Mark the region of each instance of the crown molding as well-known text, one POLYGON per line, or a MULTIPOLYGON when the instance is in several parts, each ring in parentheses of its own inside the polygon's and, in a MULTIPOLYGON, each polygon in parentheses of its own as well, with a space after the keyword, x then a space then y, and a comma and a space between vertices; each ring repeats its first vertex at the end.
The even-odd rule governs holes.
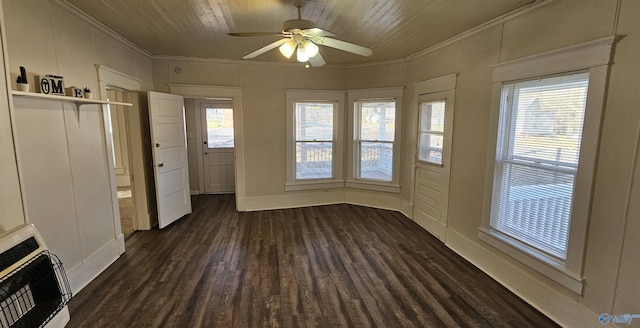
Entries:
POLYGON ((415 54, 405 57, 406 62, 407 61, 413 60, 438 50, 469 37, 495 26, 503 23, 527 13, 531 11, 558 1, 559 0, 533 0, 532 2, 522 7, 486 22, 461 33, 451 38, 425 49, 415 54))
POLYGON ((132 42, 117 33, 105 25, 90 16, 86 13, 75 6, 71 4, 66 0, 49 0, 54 4, 63 9, 69 13, 101 31, 118 41, 132 49, 149 58, 153 57, 151 53, 138 46, 132 42))
MULTIPOLYGON (((153 60, 167 60, 171 61, 194 62, 206 62, 222 64, 250 65, 269 65, 286 66, 290 67, 294 66, 304 68, 304 64, 297 62, 264 61, 256 60, 242 60, 230 59, 208 58, 197 57, 175 56, 160 55, 151 56, 153 60)), ((346 65, 332 64, 327 64, 322 66, 324 68, 344 68, 346 65)), ((315 67, 311 67, 308 69, 312 69, 315 67)))
POLYGON ((401 64, 406 63, 407 60, 404 58, 399 58, 401 59, 396 59, 380 61, 370 62, 351 64, 345 64, 344 67, 348 69, 355 68, 359 68, 375 66, 387 65, 396 64, 401 64))
POLYGON ((526 78, 531 77, 534 71, 536 76, 540 76, 568 71, 576 71, 609 64, 611 60, 612 50, 614 44, 618 38, 615 35, 606 37, 561 48, 512 60, 491 65, 493 72, 493 82, 501 82, 526 78))
MULTIPOLYGON (((154 60, 164 60, 175 61, 198 62, 207 62, 227 64, 233 64, 250 63, 253 61, 248 61, 232 59, 209 58, 197 57, 180 56, 162 55, 153 55, 152 58, 154 60)), ((262 63, 259 61, 254 61, 257 63, 262 63)), ((272 63, 279 63, 277 62, 269 62, 272 63)), ((286 63, 281 63, 284 64, 286 63)))

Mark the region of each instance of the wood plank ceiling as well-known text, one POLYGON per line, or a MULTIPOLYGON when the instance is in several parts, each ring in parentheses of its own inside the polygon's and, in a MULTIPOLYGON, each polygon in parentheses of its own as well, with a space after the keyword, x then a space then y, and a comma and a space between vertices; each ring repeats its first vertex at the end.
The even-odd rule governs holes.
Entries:
MULTIPOLYGON (((411 55, 497 17, 537 0, 133 0, 64 0, 153 55, 227 59, 237 59, 279 38, 274 36, 245 37, 241 38, 228 36, 227 32, 281 31, 283 21, 297 17, 293 1, 303 2, 302 18, 314 21, 321 28, 335 33, 338 39, 372 48, 374 54, 370 57, 364 57, 324 47, 319 50, 329 64, 348 64, 397 59, 411 55)), ((275 50, 254 58, 260 60, 287 61, 275 50)))

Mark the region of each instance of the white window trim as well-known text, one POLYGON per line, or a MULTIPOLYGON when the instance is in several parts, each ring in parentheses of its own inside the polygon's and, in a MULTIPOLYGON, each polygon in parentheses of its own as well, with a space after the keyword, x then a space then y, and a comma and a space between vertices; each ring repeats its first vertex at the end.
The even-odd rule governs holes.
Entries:
POLYGON ((344 187, 343 170, 343 152, 344 98, 345 92, 341 90, 303 90, 285 89, 286 97, 286 140, 287 180, 285 186, 285 191, 295 191, 319 189, 340 188, 344 187), (329 102, 333 102, 338 103, 334 117, 334 136, 333 163, 333 172, 334 177, 329 179, 313 179, 297 180, 295 169, 295 118, 294 114, 296 102, 310 102, 308 101, 329 102))
POLYGON ((606 85, 612 47, 616 37, 611 36, 499 64, 493 66, 493 85, 491 122, 485 180, 484 202, 482 224, 479 230, 479 238, 483 241, 578 294, 582 294, 584 279, 582 275, 587 229, 591 206, 592 188, 594 178, 600 127, 604 104, 606 85), (562 263, 528 246, 501 235, 490 228, 490 221, 498 125, 500 112, 502 83, 562 73, 569 73, 580 70, 588 71, 590 75, 580 154, 580 162, 577 169, 566 261, 562 263))
POLYGON ((348 125, 349 127, 347 136, 348 144, 348 156, 347 170, 348 174, 345 187, 396 193, 400 193, 399 174, 401 143, 400 144, 401 133, 403 94, 404 87, 391 87, 389 88, 359 89, 347 91, 349 108, 348 111, 348 125), (372 100, 374 99, 394 99, 396 103, 395 116, 395 132, 393 145, 394 149, 392 164, 393 165, 392 176, 392 181, 388 182, 368 179, 357 178, 356 175, 358 159, 354 141, 356 123, 354 114, 356 101, 361 100, 372 100))

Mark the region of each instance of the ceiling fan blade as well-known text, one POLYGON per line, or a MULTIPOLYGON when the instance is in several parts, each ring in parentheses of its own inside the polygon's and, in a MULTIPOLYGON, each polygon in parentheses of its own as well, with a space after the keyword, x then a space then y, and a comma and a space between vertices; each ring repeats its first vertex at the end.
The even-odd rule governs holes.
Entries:
POLYGON ((364 56, 369 56, 373 53, 371 49, 358 45, 339 40, 323 37, 313 38, 313 42, 319 44, 341 50, 353 53, 364 56))
POLYGON ((319 52, 317 55, 309 59, 309 63, 314 67, 320 67, 325 65, 326 63, 324 59, 319 52))
POLYGON ((273 49, 278 47, 290 40, 290 38, 284 38, 279 40, 265 46, 251 53, 244 56, 243 59, 248 59, 253 58, 266 52, 273 49))
POLYGON ((336 35, 328 31, 316 27, 314 28, 304 29, 301 31, 303 35, 307 36, 316 37, 334 36, 336 35))
POLYGON ((239 33, 228 33, 228 35, 233 36, 240 37, 259 36, 275 36, 277 35, 281 36, 285 35, 281 32, 241 32, 239 33))

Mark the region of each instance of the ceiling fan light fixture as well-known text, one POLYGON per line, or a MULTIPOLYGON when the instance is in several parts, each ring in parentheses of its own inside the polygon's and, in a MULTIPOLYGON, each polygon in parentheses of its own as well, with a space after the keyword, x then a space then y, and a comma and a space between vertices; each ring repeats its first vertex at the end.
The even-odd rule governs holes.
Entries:
POLYGON ((287 58, 291 58, 292 55, 296 48, 296 43, 294 40, 290 40, 280 46, 279 50, 283 56, 287 58))
POLYGON ((300 62, 306 62, 308 61, 310 57, 307 52, 303 44, 302 44, 298 47, 297 54, 297 61, 300 62))
POLYGON ((304 40, 302 44, 308 57, 311 58, 312 58, 318 54, 319 50, 318 46, 311 41, 309 40, 304 40))
POLYGON ((363 56, 371 56, 373 52, 370 48, 332 38, 336 35, 320 28, 314 22, 307 20, 301 19, 301 9, 306 0, 293 0, 298 11, 298 15, 297 19, 286 20, 283 24, 283 28, 281 32, 261 32, 227 33, 232 36, 267 36, 278 35, 284 37, 242 57, 244 59, 251 59, 260 55, 273 49, 278 48, 284 57, 290 59, 295 51, 297 61, 315 67, 320 67, 326 64, 325 60, 319 52, 319 45, 320 45, 363 56))

